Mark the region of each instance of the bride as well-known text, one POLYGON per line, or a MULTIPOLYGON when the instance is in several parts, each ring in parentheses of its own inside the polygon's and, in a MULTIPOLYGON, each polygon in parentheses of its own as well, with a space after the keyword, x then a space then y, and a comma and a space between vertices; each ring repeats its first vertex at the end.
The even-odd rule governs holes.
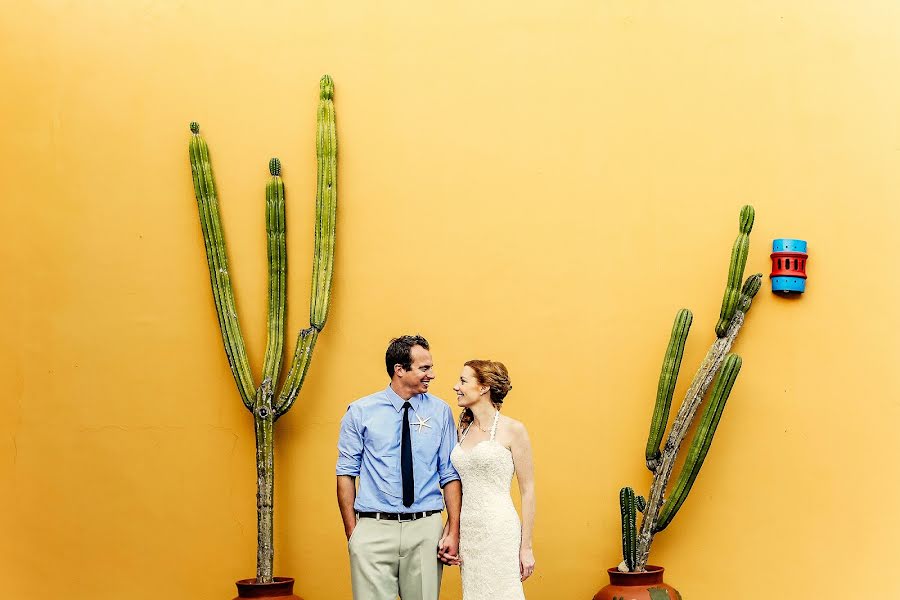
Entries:
POLYGON ((463 600, 524 600, 522 583, 533 573, 535 562, 532 546, 532 534, 535 511, 535 501, 531 447, 526 429, 521 422, 499 414, 503 401, 511 387, 507 370, 502 363, 486 360, 471 360, 466 362, 455 389, 459 406, 464 408, 459 422, 458 442, 451 454, 451 461, 461 477, 463 493, 460 527, 459 560, 461 564, 463 600), (523 516, 521 525, 510 495, 510 485, 514 471, 518 479, 523 516))

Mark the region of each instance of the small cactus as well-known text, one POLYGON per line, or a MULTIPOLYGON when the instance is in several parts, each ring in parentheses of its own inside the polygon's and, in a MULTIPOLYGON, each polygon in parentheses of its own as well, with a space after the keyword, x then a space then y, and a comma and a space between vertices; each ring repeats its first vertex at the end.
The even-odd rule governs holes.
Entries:
POLYGON ((637 537, 635 503, 635 495, 633 489, 629 487, 625 487, 620 490, 620 504, 622 528, 622 537, 623 559, 628 572, 634 571, 636 563, 637 537))

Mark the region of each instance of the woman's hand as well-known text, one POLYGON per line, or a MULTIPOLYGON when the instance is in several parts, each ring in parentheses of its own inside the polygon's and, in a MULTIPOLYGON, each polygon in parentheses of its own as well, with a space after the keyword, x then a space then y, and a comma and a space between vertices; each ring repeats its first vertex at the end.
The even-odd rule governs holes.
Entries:
POLYGON ((534 573, 535 561, 533 551, 531 548, 522 548, 520 551, 520 580, 523 582, 534 573))

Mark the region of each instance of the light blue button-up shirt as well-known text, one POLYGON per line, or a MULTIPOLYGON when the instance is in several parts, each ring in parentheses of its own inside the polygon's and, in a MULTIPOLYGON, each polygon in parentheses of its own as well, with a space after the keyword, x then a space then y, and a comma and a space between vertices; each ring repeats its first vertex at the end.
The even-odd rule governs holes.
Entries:
POLYGON ((414 502, 409 508, 402 504, 402 482, 400 462, 403 413, 402 407, 405 401, 389 386, 384 390, 351 403, 341 422, 336 473, 360 478, 354 509, 359 512, 379 512, 406 513, 444 509, 441 488, 451 481, 460 479, 450 460, 450 454, 456 442, 455 427, 450 407, 442 400, 427 393, 414 396, 409 399, 412 408, 409 412, 411 442, 413 458, 414 502), (416 426, 417 421, 425 422, 427 426, 416 426))

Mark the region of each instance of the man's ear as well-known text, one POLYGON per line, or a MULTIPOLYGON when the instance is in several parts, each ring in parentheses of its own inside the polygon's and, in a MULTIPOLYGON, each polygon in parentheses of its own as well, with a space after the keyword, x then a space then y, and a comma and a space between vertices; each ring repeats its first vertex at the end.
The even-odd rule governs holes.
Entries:
POLYGON ((402 375, 405 370, 402 364, 397 363, 393 365, 394 373, 396 375, 402 376, 402 375))

